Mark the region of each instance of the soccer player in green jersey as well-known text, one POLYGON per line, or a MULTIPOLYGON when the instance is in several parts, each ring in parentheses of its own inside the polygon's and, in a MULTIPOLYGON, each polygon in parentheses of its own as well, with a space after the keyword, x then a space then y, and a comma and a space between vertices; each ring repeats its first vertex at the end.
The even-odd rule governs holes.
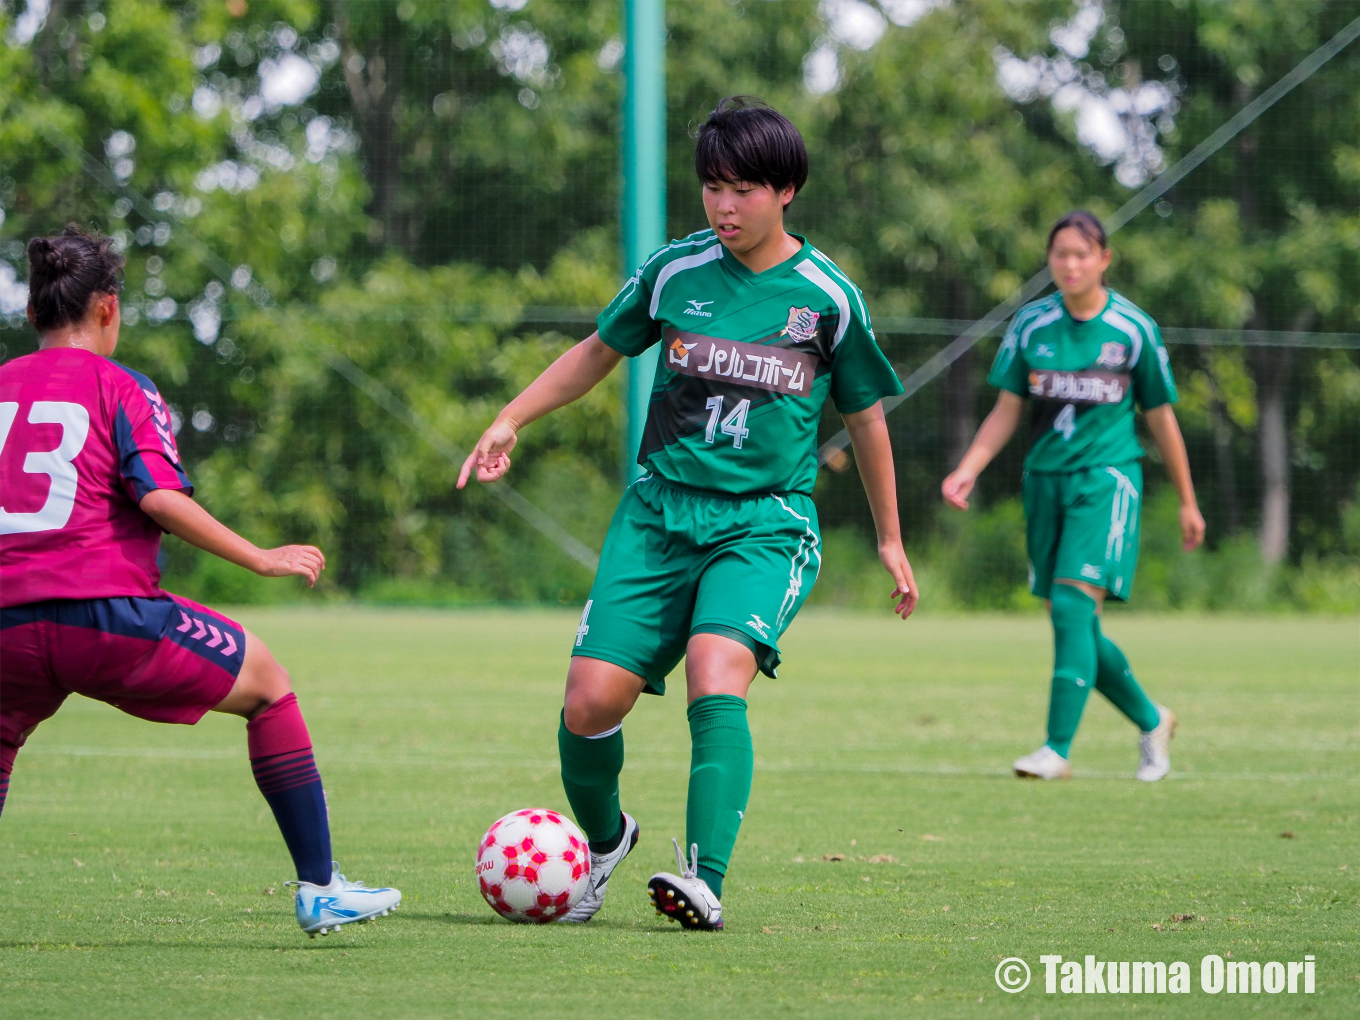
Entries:
POLYGON ((780 659, 779 639, 809 595, 821 565, 821 542, 813 499, 818 421, 828 395, 846 422, 876 526, 880 559, 893 580, 897 611, 905 619, 918 597, 900 536, 893 463, 881 400, 903 388, 877 345, 862 295, 837 266, 802 237, 785 231, 784 211, 807 179, 807 150, 794 124, 763 104, 738 97, 721 102, 699 131, 694 161, 710 228, 669 244, 649 257, 598 318, 598 331, 568 351, 503 409, 462 468, 460 488, 473 471, 485 483, 504 476, 520 428, 589 392, 625 358, 662 344, 638 461, 645 473, 627 489, 614 516, 575 639, 559 730, 562 775, 567 797, 591 847, 591 888, 565 920, 586 921, 600 909, 610 875, 638 840, 638 823, 620 809, 618 781, 625 755, 621 724, 641 693, 664 694, 666 677, 684 657, 692 751, 686 824, 687 862, 678 843, 679 874, 657 873, 647 885, 658 910, 689 928, 720 930, 722 883, 750 793, 754 760, 745 698, 758 671, 773 678, 780 659))
POLYGON ((1139 780, 1158 781, 1170 771, 1169 744, 1176 722, 1173 712, 1150 701, 1135 679, 1123 652, 1101 632, 1100 617, 1104 598, 1128 599, 1137 557, 1142 490, 1141 447, 1135 434, 1135 404, 1140 407, 1180 501, 1180 530, 1186 551, 1202 543, 1206 526, 1197 505, 1184 442, 1171 406, 1178 396, 1157 323, 1127 299, 1103 285, 1111 255, 1103 227, 1091 213, 1073 212, 1059 221, 1049 234, 1048 261, 1059 292, 1021 307, 1005 334, 988 379, 1001 393, 959 465, 941 484, 945 501, 964 510, 978 475, 1015 434, 1026 400, 1031 404, 1031 441, 1023 481, 1031 592, 1048 601, 1056 641, 1046 745, 1013 763, 1017 776, 1050 779, 1070 777, 1069 750, 1092 685, 1141 730, 1139 780))

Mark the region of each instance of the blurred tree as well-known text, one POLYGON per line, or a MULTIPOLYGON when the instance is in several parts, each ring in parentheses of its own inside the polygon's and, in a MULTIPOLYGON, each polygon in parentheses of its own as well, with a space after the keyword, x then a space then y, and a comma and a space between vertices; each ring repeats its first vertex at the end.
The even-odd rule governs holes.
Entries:
POLYGON ((429 0, 379 3, 331 0, 323 8, 343 49, 343 59, 327 72, 318 108, 333 115, 350 117, 359 134, 364 168, 373 188, 371 241, 397 248, 422 265, 465 259, 496 267, 542 266, 581 229, 614 222, 618 198, 616 142, 620 78, 616 4, 537 3, 528 8, 523 0, 429 0))
MULTIPOLYGON (((825 248, 875 300, 874 313, 880 320, 897 314, 971 320, 1008 295, 1042 263, 1046 225, 1073 205, 1080 180, 1070 147, 1037 131, 996 86, 996 49, 1024 49, 1041 43, 1047 19, 1065 11, 1067 4, 1035 4, 1022 9, 1004 1, 911 8, 913 19, 902 25, 887 23, 873 48, 861 49, 868 38, 850 36, 836 49, 841 85, 805 103, 821 177, 800 214, 825 248)), ((932 418, 907 410, 893 421, 894 440, 910 459, 926 459, 945 471, 960 459, 977 426, 980 375, 977 355, 970 353, 957 361, 944 377, 940 416, 932 418)), ((804 84, 818 89, 808 67, 804 84)))
MULTIPOLYGON (((343 588, 371 592, 387 577, 469 597, 553 598, 582 591, 581 572, 476 490, 456 493, 443 455, 325 366, 337 350, 452 441, 467 445, 501 399, 590 324, 545 322, 542 306, 600 306, 617 272, 618 5, 557 0, 230 0, 86 0, 46 5, 0 0, 0 342, 11 357, 35 342, 22 320, 22 239, 75 218, 114 232, 130 256, 122 358, 158 378, 177 412, 182 448, 207 502, 258 535, 324 539, 343 588), (140 207, 77 169, 70 146, 87 151, 151 204, 140 207), (202 264, 190 233, 226 260, 222 275, 202 264)), ((808 139, 813 175, 789 217, 864 287, 879 325, 904 316, 975 317, 1041 265, 1047 225, 1073 204, 1107 212, 1360 11, 1358 0, 1241 3, 885 0, 791 0, 773 5, 693 0, 667 5, 670 226, 677 236, 704 224, 692 163, 692 130, 724 94, 755 93, 793 117, 808 139)), ((1354 330, 1360 193, 1357 56, 1342 55, 1119 236, 1113 282, 1167 324, 1354 330)), ((1278 555, 1286 526, 1295 557, 1346 551, 1360 461, 1353 433, 1360 368, 1354 353, 1268 352, 1207 346, 1172 349, 1185 394, 1181 413, 1217 533, 1267 514, 1265 551, 1278 555)), ((609 388, 591 405, 536 427, 517 460, 516 483, 586 540, 598 541, 610 503, 615 404, 609 388)), ((972 431, 980 406, 981 349, 891 418, 906 525, 918 536, 933 534, 938 479, 972 431)), ((818 481, 824 522, 844 537, 870 526, 853 473, 818 481)), ((910 369, 942 342, 882 329, 880 339, 896 363, 910 369)), ((987 478, 993 504, 1018 484, 1019 443, 987 478)))
MULTIPOLYGON (((1353 329, 1360 313, 1353 296, 1360 287, 1357 204, 1360 191, 1355 142, 1360 135, 1360 51, 1354 45, 1316 73, 1169 195, 1162 225, 1129 227, 1156 242, 1133 245, 1133 267, 1162 316, 1212 325, 1263 330, 1353 329)), ((1172 148, 1198 141, 1359 15, 1359 3, 1285 0, 1215 3, 1124 5, 1128 59, 1149 67, 1177 68, 1188 88, 1172 148)), ((1291 453, 1290 419, 1299 409, 1297 375, 1318 360, 1283 346, 1253 347, 1245 361, 1254 383, 1260 542, 1263 560, 1273 565, 1287 556, 1296 484, 1303 481, 1316 491, 1320 469, 1291 453)), ((1334 530, 1342 492, 1308 501, 1309 528, 1334 530)), ((1225 506, 1236 507, 1236 481, 1223 435, 1215 439, 1225 506)), ((1357 460, 1352 445, 1331 466, 1339 476, 1353 478, 1357 460)), ((1214 401, 1215 431, 1227 432, 1221 401, 1214 401)))
MULTIPOLYGON (((487 598, 554 598, 564 576, 580 591, 580 567, 562 559, 478 491, 455 497, 448 462, 326 365, 330 350, 339 349, 445 434, 469 443, 497 401, 562 350, 556 333, 514 331, 524 302, 564 306, 607 301, 613 256, 608 240, 572 225, 567 246, 542 281, 531 267, 513 275, 457 266, 428 272, 370 248, 365 206, 370 195, 345 116, 323 114, 311 105, 342 55, 337 30, 319 23, 312 3, 166 5, 139 0, 111 0, 94 10, 54 8, 22 38, 0 7, 0 70, 18 85, 0 95, 0 202, 3 224, 5 358, 31 350, 37 340, 22 315, 23 240, 73 219, 111 232, 129 257, 119 358, 155 377, 170 403, 182 452, 207 504, 260 540, 320 540, 333 555, 328 587, 362 588, 382 576, 427 576, 444 568, 487 598), (103 164, 112 187, 80 171, 81 149, 103 164), (190 234, 225 261, 227 280, 217 278, 190 234), (460 309, 492 317, 486 325, 459 324, 460 309), (488 570, 491 561, 523 563, 520 571, 488 570), (374 327, 396 301, 398 321, 374 327), (153 214, 129 199, 149 195, 153 214)), ((573 494, 552 499, 579 531, 598 539, 600 512, 589 456, 565 457, 559 441, 521 458, 530 490, 540 475, 573 494)), ((598 452, 612 464, 608 387, 591 403, 551 424, 553 436, 584 420, 573 449, 598 452)), ((177 568, 190 572, 199 559, 169 543, 177 568)))

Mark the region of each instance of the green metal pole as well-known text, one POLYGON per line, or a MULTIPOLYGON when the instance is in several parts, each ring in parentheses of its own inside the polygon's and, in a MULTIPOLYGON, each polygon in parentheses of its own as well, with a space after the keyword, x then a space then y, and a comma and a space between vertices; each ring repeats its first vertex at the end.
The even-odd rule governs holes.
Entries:
MULTIPOLYGON (((625 272, 634 273, 650 253, 666 242, 665 40, 664 0, 624 0, 625 34, 624 70, 626 82, 623 116, 623 171, 624 181, 622 233, 625 272)), ((641 473, 637 461, 658 354, 656 347, 628 362, 626 421, 621 475, 626 486, 641 473)))

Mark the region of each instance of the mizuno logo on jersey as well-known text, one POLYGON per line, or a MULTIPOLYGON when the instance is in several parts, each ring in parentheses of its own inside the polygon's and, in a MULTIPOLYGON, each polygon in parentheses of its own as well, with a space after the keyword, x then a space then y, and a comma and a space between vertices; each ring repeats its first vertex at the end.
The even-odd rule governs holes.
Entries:
POLYGON ((814 354, 748 342, 724 340, 667 329, 665 335, 668 352, 667 363, 670 368, 680 374, 712 380, 719 380, 785 394, 803 396, 809 395, 818 360, 814 354))
POLYGON ((787 324, 781 334, 789 337, 796 343, 809 341, 815 337, 820 313, 814 312, 808 307, 790 307, 787 324))
POLYGON ((708 318, 712 318, 712 313, 702 310, 708 305, 715 303, 711 300, 707 301, 698 301, 690 299, 687 302, 691 307, 684 310, 683 314, 692 315, 708 318))

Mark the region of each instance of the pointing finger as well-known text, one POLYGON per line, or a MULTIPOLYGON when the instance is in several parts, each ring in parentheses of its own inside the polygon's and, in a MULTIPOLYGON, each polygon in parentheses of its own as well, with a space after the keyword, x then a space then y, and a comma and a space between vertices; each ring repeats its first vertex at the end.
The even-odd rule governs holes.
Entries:
POLYGON ((471 472, 474 466, 480 462, 481 456, 479 450, 475 450, 466 458, 462 467, 455 487, 460 490, 464 488, 471 472))

